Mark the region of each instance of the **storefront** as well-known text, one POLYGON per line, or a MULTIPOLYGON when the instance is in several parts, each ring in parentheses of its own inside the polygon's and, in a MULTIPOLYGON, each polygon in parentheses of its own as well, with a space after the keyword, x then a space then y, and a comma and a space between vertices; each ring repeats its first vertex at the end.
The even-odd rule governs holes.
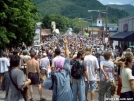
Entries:
POLYGON ((110 40, 113 40, 114 42, 114 40, 117 41, 118 41, 120 48, 121 46, 123 50, 124 50, 129 47, 133 45, 134 45, 134 16, 130 16, 125 18, 120 19, 118 25, 119 25, 118 28, 118 33, 114 34, 116 35, 110 36, 110 40))
POLYGON ((41 33, 40 31, 41 35, 41 42, 45 43, 43 42, 50 40, 53 35, 51 31, 51 29, 41 29, 41 33))

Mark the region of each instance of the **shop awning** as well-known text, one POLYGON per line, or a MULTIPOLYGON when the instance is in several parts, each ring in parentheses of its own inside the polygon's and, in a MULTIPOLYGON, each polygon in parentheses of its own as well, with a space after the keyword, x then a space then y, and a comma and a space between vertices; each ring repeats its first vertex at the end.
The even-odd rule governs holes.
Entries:
POLYGON ((132 32, 120 32, 110 37, 110 40, 125 41, 134 42, 134 31, 130 31, 132 32))

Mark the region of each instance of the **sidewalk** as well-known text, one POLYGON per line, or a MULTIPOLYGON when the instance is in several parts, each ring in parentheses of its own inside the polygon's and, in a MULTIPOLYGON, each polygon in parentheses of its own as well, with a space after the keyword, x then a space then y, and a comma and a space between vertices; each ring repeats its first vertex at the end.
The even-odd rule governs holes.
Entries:
MULTIPOLYGON (((52 91, 51 90, 47 90, 43 89, 42 92, 43 96, 46 100, 47 101, 52 101, 52 91)), ((34 86, 33 87, 33 96, 35 101, 40 101, 40 97, 38 92, 38 88, 34 86)), ((0 101, 4 101, 5 96, 5 92, 0 90, 0 101)), ((30 95, 29 94, 29 99, 30 99, 30 95)), ((27 92, 29 93, 29 91, 27 92)))
MULTIPOLYGON (((52 91, 50 90, 46 90, 44 89, 42 90, 43 96, 46 100, 47 101, 52 101, 52 91)), ((35 101, 41 101, 39 100, 40 98, 40 97, 38 93, 38 88, 34 86, 33 88, 34 96, 35 101)), ((4 101, 5 93, 6 92, 0 91, 0 101, 4 101)), ((118 97, 116 96, 114 96, 109 100, 114 101, 118 101, 118 97)), ((96 90, 95 97, 95 101, 98 101, 98 93, 96 90)), ((90 92, 88 95, 88 100, 90 101, 90 92)), ((107 97, 105 100, 108 99, 107 97)), ((29 98, 30 100, 30 97, 29 98)))

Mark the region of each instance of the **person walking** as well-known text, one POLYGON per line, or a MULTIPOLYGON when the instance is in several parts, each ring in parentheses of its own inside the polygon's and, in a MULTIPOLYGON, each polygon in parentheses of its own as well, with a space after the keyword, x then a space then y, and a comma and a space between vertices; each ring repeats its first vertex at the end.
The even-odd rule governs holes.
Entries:
POLYGON ((31 58, 28 54, 28 51, 27 50, 23 50, 23 55, 20 55, 21 61, 20 60, 21 65, 20 68, 24 73, 25 75, 26 73, 27 64, 26 64, 28 60, 32 59, 31 58))
POLYGON ((17 55, 12 55, 10 58, 10 69, 9 71, 5 73, 2 84, 2 90, 6 92, 6 95, 4 101, 24 101, 24 99, 21 93, 21 89, 22 90, 26 87, 31 83, 31 80, 30 79, 26 79, 24 74, 23 71, 22 72, 19 68, 20 61, 20 57, 17 55), (15 87, 14 83, 16 84, 18 88, 15 87), (12 77, 12 81, 11 79, 12 77))
POLYGON ((32 85, 37 85, 38 87, 40 97, 40 101, 45 101, 45 100, 42 96, 42 89, 40 81, 41 76, 39 68, 39 62, 34 59, 36 58, 34 58, 36 54, 35 51, 31 51, 30 56, 31 54, 31 59, 27 61, 27 66, 26 70, 27 78, 29 78, 31 80, 30 89, 29 87, 30 93, 30 97, 31 97, 30 101, 34 101, 33 96, 33 90, 32 85))
POLYGON ((48 76, 50 74, 48 73, 48 69, 52 69, 50 67, 50 62, 48 58, 46 53, 43 53, 43 58, 40 59, 40 64, 41 74, 44 78, 45 75, 47 79, 48 76))
MULTIPOLYGON (((105 61, 100 62, 100 69, 102 73, 100 77, 100 81, 99 96, 99 101, 105 101, 104 95, 106 94, 106 98, 111 98, 111 91, 112 83, 114 79, 114 64, 111 60, 111 52, 105 52, 104 55, 105 61)), ((108 101, 110 101, 109 99, 108 101)))
POLYGON ((2 80, 4 75, 4 73, 8 71, 8 68, 10 65, 9 61, 7 57, 7 53, 5 51, 4 53, 3 51, 2 56, 0 56, 0 84, 2 84, 2 80))
MULTIPOLYGON (((89 80, 90 84, 89 82, 90 86, 91 98, 91 101, 94 101, 94 99, 96 87, 97 80, 96 75, 99 68, 99 66, 98 61, 96 57, 92 55, 92 49, 89 45, 88 47, 86 47, 85 51, 86 55, 84 59, 84 65, 86 69, 87 67, 87 69, 89 80)), ((89 87, 87 81, 87 79, 85 85, 86 83, 86 88, 85 86, 86 90, 86 101, 87 99, 88 91, 89 87)))
POLYGON ((127 52, 123 53, 121 58, 115 60, 114 63, 114 65, 115 63, 117 67, 118 65, 118 82, 117 91, 117 95, 120 96, 122 86, 121 77, 120 78, 122 70, 125 66, 125 57, 126 53, 127 52))
POLYGON ((72 89, 74 97, 73 96, 73 101, 77 101, 78 95, 78 91, 79 93, 79 101, 85 101, 86 100, 85 95, 85 77, 86 77, 88 85, 89 85, 89 80, 87 70, 88 69, 84 67, 84 64, 82 60, 84 57, 84 52, 80 51, 77 53, 77 57, 75 61, 72 62, 74 62, 72 68, 73 69, 75 69, 73 73, 73 70, 71 71, 72 73, 71 72, 72 78, 72 89), (80 65, 75 64, 78 63, 78 61, 80 65), (80 75, 78 72, 80 72, 81 71, 80 75), (76 74, 78 75, 73 75, 76 74))
POLYGON ((56 48, 55 51, 55 58, 53 58, 52 63, 52 71, 54 72, 56 68, 56 63, 57 65, 56 61, 59 60, 63 61, 63 65, 64 64, 65 58, 61 56, 61 50, 58 48, 56 48))
POLYGON ((121 75, 122 87, 120 97, 120 101, 125 100, 134 101, 134 94, 133 96, 134 89, 134 85, 133 87, 134 83, 134 76, 132 76, 132 70, 133 60, 133 56, 130 52, 130 54, 126 53, 128 54, 125 56, 125 67, 122 71, 121 75))
POLYGON ((62 40, 64 41, 65 47, 65 53, 66 57, 64 62, 59 60, 56 60, 58 64, 55 64, 56 68, 55 66, 56 71, 49 77, 45 80, 43 84, 44 88, 48 89, 52 87, 53 87, 52 91, 53 93, 52 97, 52 101, 73 101, 73 95, 70 84, 70 70, 71 72, 70 61, 69 56, 68 43, 66 39, 62 40))

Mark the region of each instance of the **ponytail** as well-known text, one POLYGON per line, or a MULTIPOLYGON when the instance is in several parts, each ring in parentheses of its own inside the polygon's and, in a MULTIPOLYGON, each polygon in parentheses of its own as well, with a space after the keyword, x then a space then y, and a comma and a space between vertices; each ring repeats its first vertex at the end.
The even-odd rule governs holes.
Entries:
POLYGON ((128 66, 128 62, 126 61, 125 60, 125 65, 128 66))
POLYGON ((133 59, 133 58, 134 57, 129 55, 125 57, 125 65, 128 66, 128 63, 131 63, 133 59))

